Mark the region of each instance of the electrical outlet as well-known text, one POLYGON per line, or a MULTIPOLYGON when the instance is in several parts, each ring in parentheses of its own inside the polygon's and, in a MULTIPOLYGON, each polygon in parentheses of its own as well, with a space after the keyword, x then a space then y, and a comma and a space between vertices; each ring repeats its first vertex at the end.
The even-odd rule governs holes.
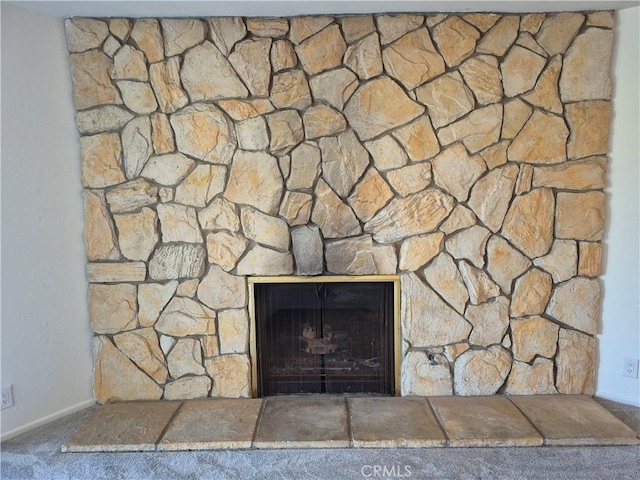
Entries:
POLYGON ((638 369, 639 359, 629 357, 625 357, 623 367, 623 376, 631 378, 638 378, 638 369))
POLYGON ((7 386, 9 387, 1 387, 0 393, 1 395, 1 409, 3 409, 14 406, 13 405, 12 385, 7 386))

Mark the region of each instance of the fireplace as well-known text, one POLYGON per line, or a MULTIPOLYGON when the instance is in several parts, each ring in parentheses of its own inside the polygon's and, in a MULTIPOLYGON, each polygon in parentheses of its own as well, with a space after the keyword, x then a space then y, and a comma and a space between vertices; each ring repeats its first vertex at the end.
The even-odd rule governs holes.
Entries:
POLYGON ((343 277, 319 277, 300 280, 293 277, 282 279, 251 279, 253 298, 252 319, 255 343, 254 392, 259 397, 283 394, 364 394, 395 395, 397 386, 394 363, 395 344, 395 292, 398 278, 385 279, 348 281, 343 277))

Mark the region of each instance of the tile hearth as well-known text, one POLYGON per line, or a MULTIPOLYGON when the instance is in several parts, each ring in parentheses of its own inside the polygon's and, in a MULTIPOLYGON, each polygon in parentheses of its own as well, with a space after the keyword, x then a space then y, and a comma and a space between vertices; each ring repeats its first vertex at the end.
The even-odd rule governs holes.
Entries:
POLYGON ((554 445, 639 445, 640 441, 633 431, 590 397, 567 395, 546 396, 436 397, 337 397, 328 396, 272 397, 264 399, 212 399, 200 400, 109 403, 99 408, 61 449, 65 452, 165 451, 236 449, 319 448, 464 447, 501 446, 508 447, 554 445))

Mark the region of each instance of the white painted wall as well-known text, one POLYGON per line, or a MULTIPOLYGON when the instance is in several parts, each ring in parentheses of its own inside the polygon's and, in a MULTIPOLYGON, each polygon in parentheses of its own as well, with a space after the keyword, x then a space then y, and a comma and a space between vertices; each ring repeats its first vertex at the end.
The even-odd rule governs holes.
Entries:
POLYGON ((29 11, 1 2, 2 65, 1 84, 2 230, 1 319, 1 385, 13 384, 15 406, 1 411, 1 431, 3 439, 92 402, 91 373, 92 369, 91 338, 87 307, 86 279, 84 270, 83 215, 78 134, 75 130, 70 78, 62 19, 29 11))
POLYGON ((604 293, 602 332, 599 336, 599 364, 597 382, 597 395, 629 404, 640 405, 640 381, 621 376, 624 356, 640 358, 640 239, 639 235, 640 177, 640 98, 638 90, 640 83, 640 6, 617 11, 618 31, 614 70, 614 111, 609 172, 608 199, 608 229, 605 238, 606 252, 605 273, 603 277, 604 293))

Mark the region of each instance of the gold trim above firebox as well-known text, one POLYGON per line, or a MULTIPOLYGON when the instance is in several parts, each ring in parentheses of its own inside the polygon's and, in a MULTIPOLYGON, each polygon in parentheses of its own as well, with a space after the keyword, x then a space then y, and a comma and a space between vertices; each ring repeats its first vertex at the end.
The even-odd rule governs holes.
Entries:
POLYGON ((252 397, 258 397, 257 358, 256 327, 255 315, 254 284, 279 283, 326 283, 349 282, 357 283, 362 282, 392 282, 394 286, 394 316, 393 320, 394 342, 394 387, 396 396, 401 396, 401 382, 402 342, 400 316, 400 275, 365 275, 361 276, 314 276, 310 277, 294 276, 248 277, 249 298, 250 334, 249 339, 251 370, 251 391, 252 397))

